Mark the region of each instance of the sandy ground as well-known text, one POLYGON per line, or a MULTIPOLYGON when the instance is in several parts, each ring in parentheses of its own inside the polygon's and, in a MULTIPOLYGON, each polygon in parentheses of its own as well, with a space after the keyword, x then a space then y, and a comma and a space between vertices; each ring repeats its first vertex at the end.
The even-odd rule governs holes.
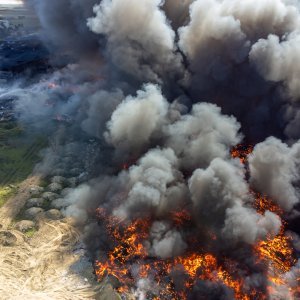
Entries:
POLYGON ((29 190, 30 186, 38 184, 39 177, 31 177, 21 184, 18 194, 9 200, 0 210, 0 220, 2 227, 0 230, 0 235, 8 235, 9 244, 0 244, 0 300, 22 300, 26 299, 33 300, 40 300, 45 299, 52 300, 101 299, 114 299, 99 296, 99 291, 102 287, 92 279, 88 277, 92 275, 92 270, 81 269, 81 275, 78 269, 78 264, 83 257, 74 250, 78 244, 79 238, 79 234, 74 227, 71 220, 66 219, 60 220, 51 220, 41 217, 38 221, 38 230, 31 239, 24 234, 14 229, 12 222, 30 195, 29 190), (77 264, 77 269, 73 267, 77 264), (82 274, 85 272, 90 274, 82 274))
POLYGON ((7 229, 10 225, 14 217, 18 214, 20 210, 24 205, 26 201, 30 196, 30 195, 29 191, 31 186, 38 185, 40 178, 37 176, 33 176, 24 181, 19 187, 19 189, 17 195, 8 200, 0 209, 0 228, 5 229, 7 229))

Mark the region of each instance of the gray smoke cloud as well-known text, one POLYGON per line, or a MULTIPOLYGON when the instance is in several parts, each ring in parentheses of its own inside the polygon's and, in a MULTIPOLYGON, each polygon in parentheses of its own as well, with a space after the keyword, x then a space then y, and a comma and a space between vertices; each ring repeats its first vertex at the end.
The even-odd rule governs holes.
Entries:
POLYGON ((160 81, 159 76, 166 72, 175 72, 176 66, 180 66, 180 58, 175 55, 175 34, 168 23, 167 19, 161 8, 163 1, 159 0, 152 1, 148 0, 142 2, 137 0, 131 0, 126 2, 119 0, 114 1, 108 0, 103 0, 93 9, 96 16, 88 19, 87 23, 90 29, 97 34, 101 34, 107 37, 107 50, 112 63, 118 68, 142 80, 160 81), (150 59, 152 64, 147 64, 150 59))
POLYGON ((279 231, 281 224, 280 219, 274 214, 267 211, 264 216, 259 215, 254 209, 246 205, 253 201, 249 194, 249 189, 244 177, 244 172, 241 166, 216 158, 211 163, 207 170, 199 169, 194 172, 189 182, 189 186, 193 203, 195 207, 194 211, 200 223, 207 224, 218 234, 221 229, 225 237, 235 242, 242 240, 250 244, 254 244, 257 240, 264 239, 269 235, 276 235, 279 231))
POLYGON ((297 185, 299 181, 299 142, 290 147, 276 138, 270 137, 265 141, 256 145, 253 152, 249 158, 249 165, 251 177, 250 178, 250 183, 256 190, 269 196, 285 210, 290 212, 293 208, 299 201, 299 197, 297 185))
POLYGON ((185 24, 189 19, 189 10, 190 4, 195 0, 166 0, 163 6, 163 9, 167 17, 170 21, 171 25, 173 29, 177 29, 185 24))
POLYGON ((92 15, 92 7, 100 1, 96 0, 87 0, 83 1, 79 0, 55 0, 50 2, 46 0, 26 0, 27 3, 34 8, 39 18, 42 28, 44 32, 43 37, 55 47, 59 47, 59 51, 64 50, 71 50, 73 54, 82 55, 84 56, 88 54, 95 53, 95 50, 98 49, 98 38, 90 31, 86 25, 86 19, 92 15))
MULTIPOLYGON (((111 198, 107 204, 113 207, 112 213, 121 220, 134 219, 141 216, 150 217, 168 218, 170 211, 175 211, 187 205, 194 205, 193 213, 196 222, 205 226, 210 226, 220 236, 233 242, 243 241, 252 244, 260 240, 278 233, 281 225, 280 219, 274 214, 268 211, 262 216, 257 213, 250 207, 253 200, 249 192, 249 187, 245 179, 245 172, 242 165, 238 161, 229 159, 229 151, 230 147, 240 142, 239 125, 233 117, 221 115, 219 108, 214 105, 205 103, 195 105, 190 114, 182 115, 177 115, 175 122, 168 124, 170 120, 168 112, 170 108, 158 87, 154 85, 147 85, 144 90, 138 92, 136 98, 129 96, 116 108, 107 124, 109 130, 106 135, 118 150, 132 151, 144 144, 149 145, 149 139, 154 129, 160 132, 160 136, 169 148, 153 149, 142 155, 138 162, 113 180, 119 183, 120 187, 109 192, 111 198), (180 168, 194 170, 187 186, 180 168), (150 114, 149 118, 144 117, 145 109, 150 114), (123 143, 127 143, 125 148, 118 139, 119 137, 123 143), (205 169, 196 169, 200 165, 205 169), (115 196, 118 200, 114 202, 115 196)), ((153 239, 151 251, 159 257, 167 257, 174 249, 173 243, 179 239, 178 232, 171 229, 164 234, 165 239, 153 239), (160 246, 164 244, 164 255, 159 252, 160 246)), ((75 213, 74 205, 82 208, 87 206, 80 197, 71 206, 75 213)))
POLYGON ((296 59, 299 24, 299 6, 297 1, 276 0, 271 4, 266 0, 254 4, 253 1, 211 0, 199 1, 137 1, 127 2, 106 0, 72 1, 68 0, 48 2, 43 0, 29 2, 36 9, 47 37, 53 42, 72 53, 76 52, 100 65, 99 57, 105 57, 105 67, 117 87, 121 84, 115 80, 120 77, 131 83, 134 90, 145 81, 160 83, 167 96, 184 94, 192 103, 204 100, 216 103, 221 106, 226 114, 234 114, 242 124, 243 130, 250 138, 262 139, 270 135, 287 136, 296 140, 299 136, 295 128, 299 122, 298 106, 290 102, 290 97, 297 98, 297 64, 293 63, 296 59), (282 95, 281 83, 286 87, 287 93, 282 95), (280 59, 276 59, 276 53, 280 53, 280 59))
POLYGON ((229 73, 232 66, 238 64, 247 59, 248 54, 251 46, 258 47, 256 43, 259 39, 266 38, 271 34, 281 37, 287 33, 299 29, 299 14, 298 7, 287 1, 277 0, 272 2, 272 6, 270 8, 270 2, 266 0, 255 3, 249 0, 244 2, 226 0, 222 1, 210 0, 205 1, 194 1, 190 7, 190 20, 189 24, 179 29, 180 39, 179 44, 181 48, 186 54, 189 60, 194 63, 191 65, 196 69, 199 65, 203 67, 199 74, 211 73, 215 78, 220 80, 229 73), (218 55, 218 59, 212 60, 211 57, 218 55), (214 70, 221 72, 221 74, 214 73, 214 70), (210 51, 206 50, 210 47, 210 51), (213 62, 213 64, 206 62, 213 62))
POLYGON ((249 46, 245 34, 241 29, 239 20, 234 18, 231 14, 224 11, 226 7, 226 1, 212 1, 196 1, 191 4, 190 9, 190 23, 179 29, 180 40, 179 45, 191 63, 191 70, 201 75, 201 79, 205 81, 205 75, 210 74, 216 79, 222 80, 223 75, 225 77, 230 70, 231 66, 240 62, 245 58, 249 46), (212 61, 212 57, 218 57, 212 61))
POLYGON ((238 204, 226 210, 226 214, 225 225, 223 229, 223 233, 235 242, 243 241, 247 243, 252 244, 260 240, 264 240, 269 237, 275 237, 279 232, 282 224, 280 218, 275 214, 267 210, 263 216, 262 216, 253 209, 242 206, 238 204))
POLYGON ((148 152, 141 158, 137 165, 130 168, 128 173, 129 181, 128 188, 128 193, 125 198, 122 205, 115 210, 113 213, 122 219, 140 216, 148 216, 152 214, 157 215, 169 212, 169 207, 163 202, 172 200, 167 198, 167 191, 172 185, 173 182, 176 186, 176 177, 179 177, 176 173, 176 166, 179 162, 172 149, 156 149, 148 152), (167 208, 166 212, 162 211, 167 208))
POLYGON ((171 225, 165 222, 156 221, 152 225, 150 231, 150 242, 148 246, 149 248, 149 254, 158 257, 165 259, 177 256, 184 253, 185 249, 187 248, 187 244, 184 241, 180 233, 174 229, 172 229, 171 225))
POLYGON ((122 90, 118 90, 110 92, 103 90, 98 91, 87 99, 88 104, 87 113, 87 117, 82 122, 82 127, 89 135, 101 138, 105 129, 105 127, 109 117, 116 108, 122 101, 124 97, 122 90))
POLYGON ((199 96, 210 97, 212 102, 220 103, 226 112, 234 113, 240 120, 248 136, 252 135, 264 139, 267 135, 260 137, 257 132, 264 128, 264 132, 269 132, 276 135, 283 131, 282 127, 287 126, 284 134, 295 139, 299 137, 297 132, 290 128, 298 124, 297 107, 293 105, 288 104, 290 96, 297 97, 297 64, 293 63, 298 52, 297 39, 299 27, 299 6, 296 1, 273 1, 271 7, 269 1, 261 1, 257 3, 250 1, 209 1, 194 1, 190 7, 190 15, 186 24, 178 29, 179 39, 178 45, 185 55, 191 75, 186 83, 194 98, 199 96), (282 95, 280 85, 275 89, 271 82, 281 83, 287 87, 288 94, 282 95), (256 118, 256 123, 251 122, 256 118), (286 114, 281 113, 286 110, 286 114))
POLYGON ((287 88, 289 96, 296 102, 299 98, 300 88, 298 83, 300 74, 300 67, 297 61, 299 50, 299 43, 300 37, 296 30, 281 40, 278 36, 270 34, 266 39, 261 39, 255 44, 254 44, 250 53, 250 58, 252 62, 257 68, 263 77, 267 80, 277 82, 284 82, 287 88))
POLYGON ((139 150, 144 146, 148 144, 151 137, 162 127, 167 115, 169 105, 166 99, 162 96, 160 88, 158 86, 147 84, 149 85, 145 85, 144 90, 137 91, 137 97, 128 96, 117 108, 111 115, 111 120, 107 123, 108 131, 106 134, 107 140, 118 149, 120 148, 133 150, 139 150))
POLYGON ((184 115, 175 122, 166 127, 167 145, 173 148, 180 159, 183 167, 191 170, 197 167, 207 166, 213 159, 219 157, 224 158, 228 157, 228 149, 232 146, 238 144, 242 139, 242 135, 239 133, 240 125, 233 116, 226 116, 221 114, 221 109, 215 105, 206 103, 200 103, 193 106, 190 114, 184 115))

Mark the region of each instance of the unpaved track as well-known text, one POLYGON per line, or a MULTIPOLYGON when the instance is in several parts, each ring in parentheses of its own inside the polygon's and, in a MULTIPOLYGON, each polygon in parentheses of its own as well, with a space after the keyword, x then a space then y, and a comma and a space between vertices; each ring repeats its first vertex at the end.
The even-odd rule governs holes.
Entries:
POLYGON ((72 220, 65 219, 60 221, 51 221, 43 217, 38 220, 38 225, 39 229, 30 240, 22 233, 13 229, 11 224, 30 196, 30 186, 39 184, 39 177, 30 177, 20 185, 17 195, 8 200, 0 209, 0 223, 2 227, 0 231, 4 231, 9 232, 15 236, 16 240, 14 244, 10 246, 0 245, 0 300, 70 300, 95 299, 95 295, 99 286, 93 282, 89 283, 84 280, 80 275, 71 271, 70 267, 79 260, 79 255, 74 253, 74 247, 79 239, 79 235, 72 224, 72 220))
POLYGON ((24 205, 26 201, 30 196, 30 187, 38 184, 40 180, 40 176, 32 176, 27 179, 20 184, 17 194, 8 200, 0 209, 0 225, 2 225, 2 229, 7 229, 11 223, 12 221, 17 215, 24 205))
POLYGON ((26 299, 33 300, 64 300, 95 299, 96 289, 77 274, 72 272, 69 268, 80 258, 71 251, 78 240, 78 234, 68 220, 62 221, 54 221, 46 222, 41 220, 41 228, 32 239, 28 239, 20 232, 13 230, 9 230, 17 239, 16 243, 12 246, 0 246, 0 300, 22 300, 26 299))

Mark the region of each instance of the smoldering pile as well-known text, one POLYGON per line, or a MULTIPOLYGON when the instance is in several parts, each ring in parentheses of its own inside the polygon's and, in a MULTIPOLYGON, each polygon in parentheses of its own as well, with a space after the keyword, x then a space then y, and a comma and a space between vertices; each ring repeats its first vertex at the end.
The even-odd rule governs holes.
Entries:
MULTIPOLYGON (((89 180, 71 191, 60 204, 65 215, 74 217, 82 228, 87 246, 93 259, 100 261, 99 268, 106 267, 106 273, 117 270, 102 263, 114 250, 120 233, 140 234, 133 244, 143 249, 134 262, 135 254, 123 265, 113 256, 119 268, 129 270, 126 276, 131 279, 129 289, 134 289, 140 298, 152 296, 167 299, 175 295, 169 292, 168 283, 182 297, 194 299, 252 299, 272 297, 291 299, 299 297, 299 271, 297 234, 288 231, 287 222, 298 216, 299 202, 299 86, 300 68, 297 61, 300 19, 300 7, 298 1, 288 0, 261 1, 213 0, 144 0, 34 1, 30 2, 40 16, 50 50, 56 49, 72 52, 78 62, 45 77, 46 82, 56 82, 55 93, 41 87, 42 83, 27 87, 26 106, 22 105, 25 96, 20 95, 19 108, 22 118, 43 128, 48 124, 44 119, 56 113, 71 115, 72 121, 66 126, 60 126, 55 136, 59 139, 56 157, 62 157, 66 147, 75 141, 81 145, 76 151, 78 161, 84 141, 93 138, 98 151, 86 160, 94 159, 88 170, 89 180), (293 258, 288 268, 278 271, 270 258, 257 256, 257 249, 270 245, 279 237, 291 249, 293 258), (149 258, 160 264, 165 263, 164 271, 173 273, 171 280, 160 275, 166 294, 157 289, 156 274, 147 273, 146 278, 134 270, 142 263, 146 266, 149 258), (183 297, 179 282, 190 276, 184 260, 192 254, 196 254, 206 262, 205 255, 212 255, 214 268, 205 269, 207 263, 188 265, 196 269, 192 282, 183 297), (240 143, 255 145, 245 164, 230 155, 230 149, 240 143), (141 233, 138 225, 133 233, 130 226, 143 219, 147 225, 141 233), (260 197, 266 197, 266 207, 258 210, 256 205, 260 197), (31 96, 40 97, 38 112, 31 96), (118 235, 110 236, 104 223, 118 235), (97 221, 96 210, 106 217, 97 221), (55 99, 55 105, 47 106, 49 98, 55 99), (177 266, 183 266, 180 272, 176 271, 177 266)), ((44 160, 42 172, 53 172, 51 148, 44 160)))

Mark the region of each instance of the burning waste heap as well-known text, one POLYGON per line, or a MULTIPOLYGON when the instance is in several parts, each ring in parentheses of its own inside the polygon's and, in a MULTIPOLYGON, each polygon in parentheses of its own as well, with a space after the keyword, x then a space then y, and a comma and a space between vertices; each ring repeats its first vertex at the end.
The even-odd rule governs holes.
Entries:
POLYGON ((108 277, 116 282, 115 287, 123 296, 131 294, 138 299, 300 299, 299 224, 300 137, 299 129, 300 67, 298 62, 300 39, 300 6, 298 1, 286 0, 239 1, 235 0, 127 0, 52 0, 32 0, 27 4, 38 13, 50 54, 58 50, 73 56, 72 62, 45 74, 34 83, 16 82, 7 93, 19 99, 16 105, 20 120, 53 136, 54 141, 36 170, 44 173, 58 175, 53 166, 75 144, 74 156, 65 163, 62 173, 81 160, 92 138, 93 150, 87 161, 92 161, 81 174, 85 182, 69 190, 65 197, 56 201, 66 216, 73 216, 81 230, 99 282, 108 277), (53 123, 53 116, 65 116, 62 122, 53 123))

